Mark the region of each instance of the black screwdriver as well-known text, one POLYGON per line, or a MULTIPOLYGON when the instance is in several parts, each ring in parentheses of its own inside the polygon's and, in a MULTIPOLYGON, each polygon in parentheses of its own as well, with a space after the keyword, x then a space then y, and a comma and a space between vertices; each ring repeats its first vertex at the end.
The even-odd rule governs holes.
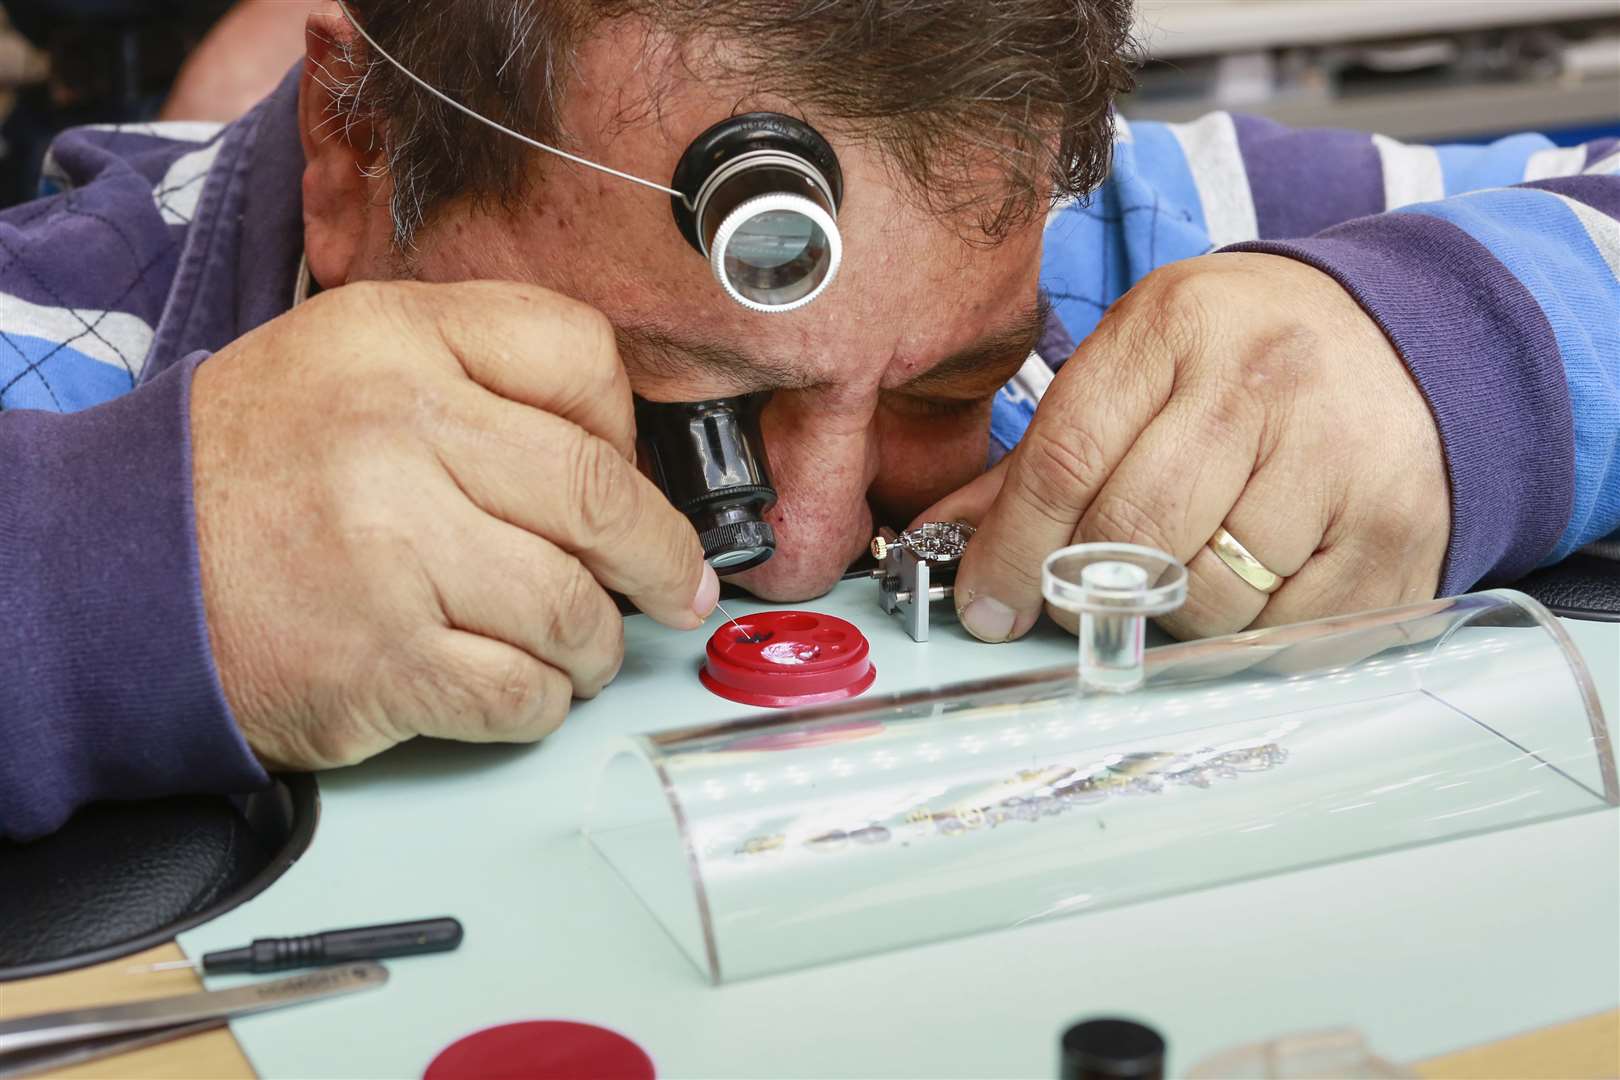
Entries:
POLYGON ((255 939, 249 946, 206 953, 199 962, 192 960, 168 961, 130 970, 150 972, 197 967, 207 974, 253 973, 262 974, 345 962, 452 951, 463 941, 463 928, 457 919, 446 917, 423 920, 329 931, 299 937, 255 939))

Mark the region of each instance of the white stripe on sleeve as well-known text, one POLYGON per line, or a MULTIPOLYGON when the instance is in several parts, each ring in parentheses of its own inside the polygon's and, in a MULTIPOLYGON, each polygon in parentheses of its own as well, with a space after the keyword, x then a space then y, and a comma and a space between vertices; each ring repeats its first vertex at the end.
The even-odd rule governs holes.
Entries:
POLYGON ((1042 358, 1038 352, 1032 352, 1007 385, 1013 392, 1015 397, 1027 398, 1031 403, 1038 403, 1054 379, 1054 372, 1042 358))
POLYGON ((1543 192, 1560 200, 1578 220, 1617 280, 1620 280, 1620 221, 1595 209, 1587 204, 1554 192, 1543 192))
POLYGON ((96 131, 147 136, 153 138, 192 143, 205 143, 212 140, 223 131, 225 125, 217 122, 189 121, 170 121, 121 124, 97 124, 87 125, 87 129, 96 131))
POLYGON ((165 223, 172 225, 189 225, 196 213, 208 174, 225 142, 221 140, 181 156, 172 163, 159 184, 153 191, 153 199, 165 223))
POLYGON ((1522 180, 1526 182, 1576 175, 1583 170, 1587 151, 1584 146, 1556 147, 1539 151, 1531 155, 1527 160, 1522 180))
POLYGON ((144 368, 154 335, 153 329, 143 320, 133 314, 111 311, 42 306, 17 297, 0 295, 0 333, 26 336, 64 345, 91 359, 129 374, 132 379, 138 379, 144 368))
POLYGON ((1255 207, 1233 120, 1227 112, 1215 112, 1192 123, 1168 126, 1182 148, 1200 198, 1209 239, 1215 247, 1257 239, 1259 234, 1255 207))
POLYGON ((1593 163, 1584 170, 1584 174, 1610 174, 1620 172, 1620 149, 1593 163))
POLYGON ((1372 141, 1380 157, 1382 167, 1386 211, 1416 203, 1438 201, 1445 198, 1445 185, 1443 172, 1438 154, 1432 146, 1406 145, 1382 135, 1372 135, 1372 141))

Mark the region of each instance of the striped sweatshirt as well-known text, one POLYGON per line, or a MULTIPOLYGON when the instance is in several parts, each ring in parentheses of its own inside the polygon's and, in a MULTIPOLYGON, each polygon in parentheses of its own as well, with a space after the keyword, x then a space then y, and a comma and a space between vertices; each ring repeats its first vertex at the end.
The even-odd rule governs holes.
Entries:
MULTIPOLYGON (((188 422, 191 375, 207 355, 290 308, 301 247, 300 152, 294 77, 238 123, 76 130, 59 139, 47 164, 48 196, 0 216, 0 837, 49 833, 86 801, 191 792, 245 792, 267 781, 231 718, 207 642, 193 514, 188 422)), ((1363 134, 1289 131, 1266 122, 1218 114, 1185 126, 1121 125, 1112 177, 1092 199, 1057 209, 1049 219, 1043 280, 1056 311, 1041 353, 997 399, 991 433, 1004 450, 1018 440, 1047 381, 1108 305, 1157 265, 1223 248, 1267 251, 1307 261, 1339 279, 1395 341, 1438 417, 1453 487, 1453 535, 1443 584, 1448 592, 1515 575, 1620 528, 1620 303, 1620 155, 1612 142, 1566 151, 1527 135, 1484 148, 1410 148, 1363 134)))

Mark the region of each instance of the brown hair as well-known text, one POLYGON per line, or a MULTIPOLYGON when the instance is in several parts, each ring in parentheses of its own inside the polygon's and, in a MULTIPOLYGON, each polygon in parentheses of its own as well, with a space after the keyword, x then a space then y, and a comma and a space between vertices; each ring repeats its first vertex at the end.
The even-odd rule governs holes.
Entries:
MULTIPOLYGON (((471 108, 545 142, 567 141, 559 121, 576 45, 601 20, 636 15, 676 42, 701 34, 726 44, 725 58, 703 57, 705 69, 836 122, 841 135, 875 143, 927 204, 941 215, 972 211, 983 234, 992 239, 1044 208, 1042 199, 1085 195, 1104 180, 1111 156, 1113 99, 1132 85, 1137 53, 1130 35, 1130 0, 352 0, 350 6, 383 48, 432 85, 471 108), (981 165, 994 162, 989 185, 981 165)), ((403 248, 436 209, 456 197, 515 206, 525 191, 533 151, 432 99, 379 58, 350 55, 355 78, 331 85, 341 114, 378 120, 394 185, 394 230, 403 248)))

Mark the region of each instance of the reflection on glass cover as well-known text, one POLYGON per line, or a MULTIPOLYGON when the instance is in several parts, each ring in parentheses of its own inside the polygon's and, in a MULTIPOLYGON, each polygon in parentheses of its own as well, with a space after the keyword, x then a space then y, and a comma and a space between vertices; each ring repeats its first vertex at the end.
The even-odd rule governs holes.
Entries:
POLYGON ((786 210, 772 210, 753 216, 734 232, 727 251, 738 262, 759 270, 772 270, 799 258, 815 239, 820 238, 821 231, 806 215, 786 210))
POLYGON ((822 282, 830 265, 831 247, 823 230, 806 215, 790 210, 769 210, 753 216, 738 227, 725 247, 724 268, 728 280, 743 295, 760 303, 784 304, 809 294, 822 282))
POLYGON ((1129 694, 1085 694, 1072 667, 639 738, 605 770, 589 828, 591 840, 700 968, 718 982, 1035 921, 1600 808, 1620 802, 1613 760, 1589 677, 1559 625, 1528 597, 1497 592, 1151 650, 1143 689, 1129 694))

